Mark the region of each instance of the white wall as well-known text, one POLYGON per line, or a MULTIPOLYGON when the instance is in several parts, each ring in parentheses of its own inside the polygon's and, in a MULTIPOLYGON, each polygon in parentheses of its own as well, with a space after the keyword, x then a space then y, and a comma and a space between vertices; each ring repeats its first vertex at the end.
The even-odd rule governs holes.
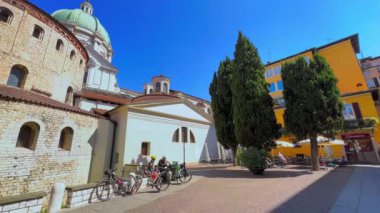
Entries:
MULTIPOLYGON (((211 138, 212 130, 210 134, 210 126, 208 125, 186 122, 153 116, 128 112, 128 116, 126 128, 126 134, 124 142, 125 146, 124 164, 136 163, 141 162, 146 163, 150 156, 141 156, 141 142, 150 142, 150 155, 155 154, 159 159, 164 155, 171 161, 176 161, 183 162, 183 143, 181 142, 176 143, 171 140, 176 129, 183 127, 188 127, 194 134, 196 143, 190 143, 190 139, 188 139, 189 142, 185 144, 186 148, 186 162, 193 163, 199 162, 203 159, 202 152, 204 148, 204 143, 208 140, 214 140, 216 136, 211 138)), ((216 142, 210 142, 210 144, 214 144, 216 142)))
POLYGON ((206 121, 209 121, 202 116, 189 107, 184 104, 180 103, 182 104, 174 104, 161 106, 151 107, 147 107, 146 109, 158 112, 166 113, 170 113, 170 114, 188 118, 204 121, 208 122, 206 121))

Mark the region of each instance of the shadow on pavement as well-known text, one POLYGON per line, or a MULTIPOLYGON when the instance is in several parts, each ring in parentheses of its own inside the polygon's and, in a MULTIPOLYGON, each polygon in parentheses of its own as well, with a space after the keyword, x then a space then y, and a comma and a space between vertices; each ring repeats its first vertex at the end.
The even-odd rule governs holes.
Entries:
POLYGON ((329 172, 324 176, 314 183, 292 197, 285 202, 278 206, 274 208, 271 212, 305 212, 306 209, 308 213, 309 212, 328 212, 332 207, 339 196, 342 190, 346 184, 353 173, 355 169, 354 167, 339 167, 334 170, 329 172))
MULTIPOLYGON (((158 191, 155 189, 145 189, 145 191, 138 192, 136 193, 143 194, 151 194, 160 193, 160 191, 158 191)), ((164 191, 163 189, 162 191, 164 191)))
POLYGON ((206 177, 209 178, 247 178, 251 179, 260 178, 260 179, 267 178, 275 178, 294 177, 304 175, 313 174, 308 170, 301 170, 303 171, 295 170, 278 169, 274 168, 276 169, 269 169, 265 170, 264 175, 254 175, 249 171, 246 169, 241 169, 227 170, 223 169, 205 170, 192 170, 193 175, 206 177))

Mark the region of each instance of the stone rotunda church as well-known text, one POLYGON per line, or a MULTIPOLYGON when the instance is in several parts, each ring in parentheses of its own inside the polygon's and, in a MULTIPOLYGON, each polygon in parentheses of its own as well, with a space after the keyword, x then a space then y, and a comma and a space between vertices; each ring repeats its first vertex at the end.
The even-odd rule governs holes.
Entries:
POLYGON ((142 93, 120 88, 117 82, 118 69, 112 64, 113 52, 110 36, 99 20, 94 15, 94 8, 89 1, 83 2, 78 9, 67 9, 59 10, 50 15, 26 0, 0 0, 0 190, 0 199, 12 196, 40 193, 47 193, 55 183, 61 182, 68 186, 80 185, 100 180, 104 170, 111 167, 120 169, 126 164, 137 164, 146 161, 152 153, 158 156, 166 155, 169 160, 182 162, 185 151, 187 163, 195 163, 225 158, 225 151, 217 141, 209 102, 185 93, 172 89, 170 78, 160 75, 153 77, 150 82, 144 85, 142 93))

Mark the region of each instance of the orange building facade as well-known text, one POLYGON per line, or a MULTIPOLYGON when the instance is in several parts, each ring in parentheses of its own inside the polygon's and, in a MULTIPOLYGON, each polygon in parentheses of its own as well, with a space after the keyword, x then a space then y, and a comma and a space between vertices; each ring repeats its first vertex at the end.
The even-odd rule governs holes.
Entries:
MULTIPOLYGON (((313 48, 274 62, 266 64, 266 68, 265 77, 269 85, 271 95, 275 103, 275 111, 277 122, 284 126, 284 119, 285 103, 283 97, 283 85, 281 77, 281 67, 284 63, 292 61, 303 56, 306 60, 312 60, 314 54, 318 53, 326 59, 338 80, 337 85, 341 94, 341 100, 343 101, 345 108, 343 113, 346 120, 351 120, 372 119, 378 121, 378 114, 372 94, 363 75, 361 65, 356 56, 360 51, 359 40, 358 34, 353 35, 325 45, 320 47, 313 48)), ((348 160, 355 161, 361 161, 378 162, 378 156, 377 151, 380 146, 380 126, 377 122, 375 127, 371 128, 339 133, 338 137, 345 140, 346 146, 345 147, 348 160)), ((289 141, 293 141, 296 139, 288 136, 283 136, 280 140, 289 141)))

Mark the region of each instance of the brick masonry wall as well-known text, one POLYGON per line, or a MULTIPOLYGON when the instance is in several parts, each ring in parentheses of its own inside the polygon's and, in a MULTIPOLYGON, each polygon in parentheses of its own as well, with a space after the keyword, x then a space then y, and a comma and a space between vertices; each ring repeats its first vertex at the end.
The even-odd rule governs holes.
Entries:
POLYGON ((54 184, 58 182, 63 182, 66 186, 71 185, 73 186, 87 183, 90 169, 92 151, 96 138, 96 131, 98 124, 98 119, 96 118, 75 113, 19 102, 0 100, 0 190, 0 197, 4 197, 39 191, 49 192, 54 184), (16 147, 16 143, 20 128, 25 123, 30 121, 38 123, 40 127, 36 149, 34 151, 26 148, 16 147), (59 141, 61 130, 66 127, 71 127, 74 131, 74 133, 71 151, 66 151, 58 148, 59 141))
POLYGON ((11 213, 15 212, 26 213, 40 213, 42 209, 42 207, 44 200, 43 198, 38 198, 40 199, 27 200, 29 201, 23 201, 15 203, 4 205, 0 205, 0 213, 11 213))
POLYGON ((95 188, 88 188, 90 189, 85 189, 77 191, 71 192, 73 191, 68 191, 67 194, 66 208, 74 208, 89 204, 91 203, 100 202, 97 197, 96 194, 95 188))
POLYGON ((68 39, 65 38, 57 31, 61 29, 54 29, 44 23, 28 13, 28 11, 24 11, 5 2, 0 0, 0 7, 5 7, 12 11, 13 17, 11 24, 0 22, 0 84, 6 84, 12 67, 17 64, 24 65, 29 71, 24 88, 29 90, 34 87, 40 90, 52 93, 52 98, 64 102, 67 89, 70 85, 76 92, 81 90, 85 69, 85 60, 79 52, 68 39), (32 36, 35 24, 41 27, 45 30, 43 41, 32 36), (56 51, 56 44, 58 39, 62 40, 64 44, 64 48, 62 52, 56 51), (75 57, 70 60, 70 54, 73 49, 76 52, 75 57), (80 67, 80 60, 84 61, 80 67))

